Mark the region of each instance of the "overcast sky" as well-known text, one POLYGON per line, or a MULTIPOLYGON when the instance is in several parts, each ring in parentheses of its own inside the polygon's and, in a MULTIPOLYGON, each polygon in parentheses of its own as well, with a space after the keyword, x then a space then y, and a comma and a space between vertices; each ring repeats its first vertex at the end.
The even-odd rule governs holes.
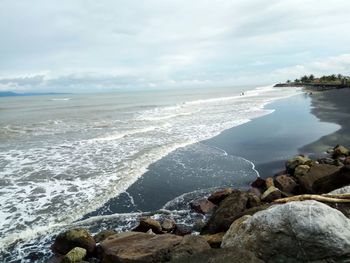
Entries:
POLYGON ((173 88, 229 86, 234 85, 253 85, 270 84, 288 79, 293 79, 303 74, 318 74, 338 73, 350 75, 350 0, 344 0, 154 0, 83 0, 79 1, 69 0, 52 1, 42 0, 0 0, 0 90, 29 91, 68 91, 72 92, 101 91, 129 88, 173 88))

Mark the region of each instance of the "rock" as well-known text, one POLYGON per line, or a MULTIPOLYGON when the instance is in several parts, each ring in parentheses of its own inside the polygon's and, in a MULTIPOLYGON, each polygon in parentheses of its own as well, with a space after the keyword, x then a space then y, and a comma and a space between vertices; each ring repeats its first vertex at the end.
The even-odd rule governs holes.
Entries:
POLYGON ((161 234, 162 233, 162 229, 161 225, 158 221, 148 217, 143 217, 145 218, 141 218, 139 224, 136 228, 133 229, 133 231, 140 232, 144 232, 144 233, 151 229, 153 233, 157 234, 161 234))
POLYGON ((335 146, 333 150, 334 150, 333 155, 335 157, 344 156, 348 156, 349 154, 349 150, 345 147, 341 145, 336 145, 338 146, 335 146))
POLYGON ((336 165, 337 161, 335 159, 328 157, 324 157, 326 158, 322 158, 318 159, 318 163, 320 164, 323 164, 336 165))
POLYGON ((171 232, 175 227, 175 221, 167 218, 165 218, 162 223, 161 226, 163 231, 166 232, 171 232))
POLYGON ((309 158, 301 155, 300 155, 291 159, 286 162, 286 168, 287 172, 294 172, 295 168, 300 165, 302 165, 306 163, 311 160, 309 158))
POLYGON ((341 188, 336 189, 328 193, 331 194, 350 194, 350 185, 346 185, 348 186, 345 186, 341 188))
POLYGON ((172 263, 265 263, 259 259, 252 253, 248 251, 240 249, 230 248, 225 248, 223 249, 212 249, 208 250, 188 256, 186 256, 170 261, 172 263))
POLYGON ((202 252, 210 249, 210 247, 206 240, 202 237, 200 236, 196 236, 188 235, 183 238, 183 239, 180 244, 175 247, 174 248, 170 253, 170 258, 172 259, 176 259, 187 256, 192 255, 192 254, 202 252))
POLYGON ((298 179, 300 186, 306 193, 313 193, 317 192, 314 188, 314 183, 324 177, 330 177, 335 173, 339 171, 339 167, 333 165, 321 164, 317 164, 313 166, 312 166, 309 171, 307 175, 303 176, 300 176, 298 179))
POLYGON ((234 220, 236 219, 237 215, 246 210, 248 199, 248 194, 244 192, 238 190, 234 190, 228 197, 221 202, 219 206, 210 218, 206 225, 202 231, 205 234, 211 234, 226 231, 234 220))
POLYGON ((350 166, 347 165, 340 168, 335 172, 334 173, 326 174, 318 179, 314 181, 314 183, 312 186, 313 190, 317 193, 326 193, 335 189, 337 189, 350 184, 350 166))
POLYGON ((299 179, 299 177, 302 177, 307 175, 310 169, 310 166, 306 165, 300 165, 295 168, 294 177, 299 179))
POLYGON ((104 230, 100 232, 93 237, 96 243, 98 243, 102 241, 108 237, 112 235, 117 234, 118 232, 114 230, 104 230))
POLYGON ((274 179, 270 177, 265 180, 266 187, 267 189, 272 186, 275 186, 273 180, 274 179))
MULTIPOLYGON (((350 203, 328 203, 326 204, 340 211, 348 218, 350 218, 350 203)), ((350 185, 346 186, 329 192, 329 194, 350 194, 350 185)))
POLYGON ((350 165, 350 156, 346 157, 343 163, 345 165, 350 165))
POLYGON ((76 247, 80 247, 86 249, 88 253, 92 253, 94 251, 96 243, 95 242, 93 238, 87 230, 81 228, 77 228, 75 229, 71 229, 65 232, 59 234, 56 238, 51 248, 54 253, 62 254, 63 255, 67 254, 70 250, 76 247))
POLYGON ((298 192, 298 188, 299 188, 298 184, 296 183, 294 179, 289 176, 285 174, 286 175, 280 175, 275 178, 275 186, 283 192, 290 193, 294 194, 298 192))
POLYGON ((197 232, 201 232, 201 231, 205 225, 205 223, 202 219, 198 219, 198 221, 197 219, 194 225, 193 224, 192 230, 197 232))
POLYGON ((180 236, 183 236, 188 235, 192 233, 192 229, 188 226, 184 224, 176 224, 174 229, 173 234, 180 236))
POLYGON ((281 191, 277 188, 273 186, 271 186, 265 191, 261 197, 261 201, 266 202, 271 202, 282 197, 282 195, 281 191))
POLYGON ((321 260, 339 262, 350 255, 350 220, 345 217, 342 213, 322 203, 311 200, 300 202, 291 202, 286 204, 273 206, 252 216, 245 216, 234 222, 223 238, 222 247, 225 248, 231 247, 235 249, 242 249, 247 250, 253 253, 262 260, 270 262, 308 262, 321 260))
POLYGON ((251 192, 248 192, 248 198, 246 206, 247 209, 259 206, 261 205, 261 201, 259 197, 255 194, 251 192))
POLYGON ((199 199, 195 200, 190 203, 191 208, 198 213, 205 214, 212 213, 216 207, 212 202, 204 198, 199 199))
POLYGON ((127 262, 127 263, 156 262, 163 262, 170 259, 170 251, 182 241, 183 237, 169 234, 157 235, 150 235, 145 233, 133 232, 124 232, 126 233, 117 234, 109 237, 100 243, 100 257, 102 263, 127 262))
POLYGON ((76 247, 71 250, 63 257, 62 262, 63 263, 73 263, 80 262, 85 258, 87 253, 85 248, 76 247))
POLYGON ((254 188, 256 188, 260 190, 260 192, 264 192, 266 189, 266 184, 265 180, 259 177, 252 183, 251 182, 251 186, 254 188))
POLYGON ((259 198, 261 197, 262 193, 258 188, 253 187, 251 188, 247 191, 253 194, 259 198))
POLYGON ((222 241, 222 239, 225 234, 225 232, 221 232, 219 233, 218 233, 210 235, 204 235, 202 236, 212 248, 220 248, 222 241))
POLYGON ((233 190, 230 188, 226 188, 226 189, 215 192, 211 194, 208 198, 209 201, 216 205, 219 205, 222 200, 223 200, 232 193, 233 190))

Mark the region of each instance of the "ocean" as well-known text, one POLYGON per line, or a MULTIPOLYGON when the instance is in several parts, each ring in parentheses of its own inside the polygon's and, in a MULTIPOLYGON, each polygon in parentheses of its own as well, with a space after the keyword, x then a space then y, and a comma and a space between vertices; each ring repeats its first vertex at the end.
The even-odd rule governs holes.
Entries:
POLYGON ((248 89, 241 95, 242 90, 238 88, 138 91, 91 94, 74 94, 0 98, 0 257, 5 262, 45 262, 53 236, 62 229, 77 226, 84 226, 94 233, 108 226, 124 231, 135 225, 140 216, 151 213, 159 217, 170 216, 184 224, 193 224, 196 219, 204 219, 199 215, 193 215, 184 204, 194 196, 204 195, 217 188, 233 185, 233 178, 243 178, 240 182, 242 187, 259 175, 251 161, 239 156, 233 156, 221 149, 199 143, 211 138, 230 128, 244 124, 253 119, 272 113, 273 109, 263 108, 266 104, 301 93, 298 89, 267 86, 248 89), (128 189, 142 181, 150 166, 159 170, 158 176, 165 177, 174 190, 163 193, 157 177, 142 185, 151 189, 149 196, 140 196, 135 200, 137 193, 131 196, 128 189), (165 158, 171 153, 172 158, 165 158))

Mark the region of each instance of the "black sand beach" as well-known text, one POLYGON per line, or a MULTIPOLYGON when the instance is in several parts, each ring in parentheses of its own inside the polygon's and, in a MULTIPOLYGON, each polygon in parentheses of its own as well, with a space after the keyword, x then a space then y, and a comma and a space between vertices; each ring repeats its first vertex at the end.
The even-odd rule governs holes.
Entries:
MULTIPOLYGON (((253 120, 245 124, 227 130, 215 137, 198 144, 177 150, 150 166, 148 171, 124 193, 106 203, 104 207, 86 216, 141 211, 149 211, 159 209, 170 200, 187 192, 214 187, 246 187, 256 178, 257 174, 248 161, 242 165, 252 171, 248 174, 240 175, 240 171, 236 167, 242 164, 243 160, 236 157, 242 157, 254 163, 256 169, 263 178, 268 177, 283 169, 285 160, 299 153, 303 146, 318 140, 322 137, 338 130, 339 126, 333 123, 339 120, 335 118, 325 118, 320 120, 311 113, 311 100, 315 97, 302 94, 281 100, 266 106, 267 109, 275 109, 273 113, 253 120), (203 173, 199 172, 199 168, 207 165, 207 171, 203 173), (189 169, 183 169, 184 165, 192 167, 192 175, 189 169), (220 150, 227 152, 228 157, 224 157, 220 150), (208 161, 203 164, 203 152, 208 161), (218 169, 220 176, 214 176, 218 169)), ((322 102, 314 102, 313 106, 325 110, 322 102)), ((327 99, 328 93, 324 95, 323 100, 327 99)), ((310 151, 303 151, 303 153, 313 153, 310 151)), ((314 96, 319 100, 319 95, 314 96)))

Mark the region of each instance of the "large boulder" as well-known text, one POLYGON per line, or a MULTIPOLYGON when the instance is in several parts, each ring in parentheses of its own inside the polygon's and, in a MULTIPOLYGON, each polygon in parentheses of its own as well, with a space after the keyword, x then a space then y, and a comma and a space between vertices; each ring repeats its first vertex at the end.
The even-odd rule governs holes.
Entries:
POLYGON ((169 262, 171 263, 265 263, 258 258, 251 252, 242 249, 228 248, 225 249, 212 249, 203 251, 195 254, 174 259, 169 262))
POLYGON ((343 262, 344 259, 350 259, 350 220, 345 217, 342 213, 324 204, 314 201, 305 201, 301 202, 292 202, 281 205, 276 205, 266 210, 257 213, 252 216, 245 216, 235 221, 225 235, 222 242, 222 248, 242 249, 250 251, 263 260, 267 262, 306 262, 322 260, 333 262, 343 262))
POLYGON ((145 233, 135 232, 124 232, 126 233, 117 234, 109 237, 100 243, 99 254, 102 263, 111 263, 118 262, 122 263, 163 262, 170 259, 170 251, 173 250, 175 246, 179 245, 183 239, 183 237, 169 234, 157 235, 153 235, 145 233))
POLYGON ((143 217, 145 218, 141 218, 139 224, 136 228, 133 229, 133 231, 140 232, 146 232, 150 230, 151 229, 153 233, 157 234, 161 234, 162 232, 162 227, 160 223, 156 220, 149 217, 143 217))
POLYGON ((298 192, 298 185, 293 178, 286 174, 284 175, 280 175, 275 178, 275 186, 283 192, 288 193, 294 194, 298 192))
POLYGON ((163 231, 166 232, 171 232, 175 227, 175 223, 176 225, 175 221, 168 218, 165 218, 162 223, 161 226, 163 231))
POLYGON ((191 202, 190 205, 191 208, 198 213, 205 214, 212 213, 216 207, 217 206, 210 201, 204 198, 199 198, 201 199, 197 199, 191 202))
POLYGON ((59 234, 56 238, 51 248, 54 253, 62 254, 63 255, 67 254, 70 250, 76 247, 80 247, 86 249, 88 253, 92 253, 94 250, 96 245, 95 241, 91 235, 86 229, 81 228, 77 228, 75 229, 71 229, 65 232, 59 234))
MULTIPOLYGON (((305 192, 310 193, 315 193, 317 192, 315 188, 315 182, 323 178, 329 178, 339 171, 340 168, 336 166, 332 165, 324 164, 314 164, 310 169, 306 175, 298 177, 298 179, 300 186, 305 192)), ((331 189, 332 190, 336 188, 331 189)))
POLYGON ((199 236, 186 235, 183 239, 180 244, 175 247, 174 248, 174 249, 170 251, 170 258, 172 259, 176 259, 187 256, 192 255, 192 254, 202 252, 211 248, 207 242, 203 237, 199 236))

